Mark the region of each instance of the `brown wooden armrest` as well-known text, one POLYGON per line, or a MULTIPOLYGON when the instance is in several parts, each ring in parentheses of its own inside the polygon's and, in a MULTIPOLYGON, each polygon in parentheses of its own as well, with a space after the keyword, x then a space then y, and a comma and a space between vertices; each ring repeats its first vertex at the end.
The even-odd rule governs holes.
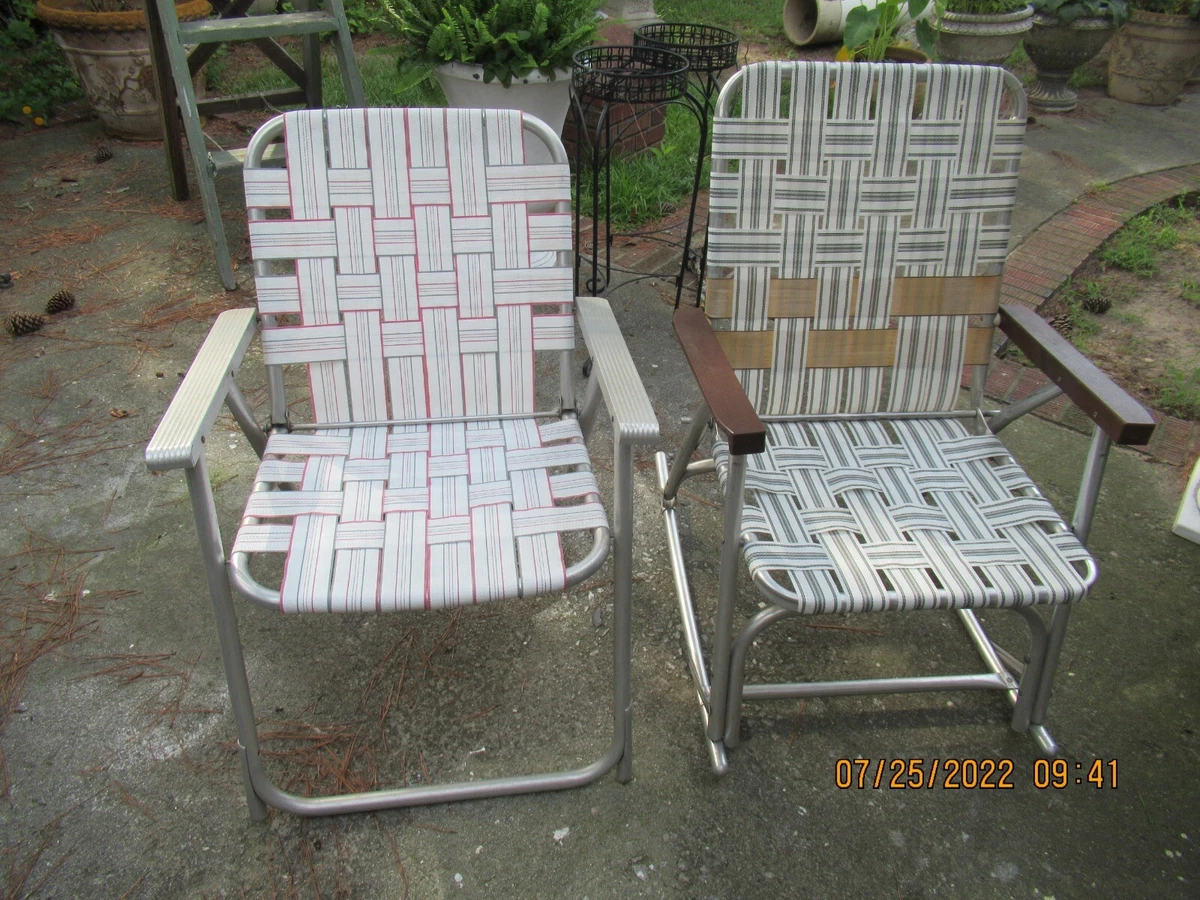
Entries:
POLYGON ((702 394, 721 430, 727 434, 730 452, 734 455, 760 454, 765 448, 765 427, 747 397, 724 353, 703 311, 694 307, 681 307, 674 315, 674 324, 677 335, 702 394))
POLYGON ((1057 384, 1068 397, 1118 444, 1146 445, 1155 428, 1155 421, 1149 412, 1085 357, 1035 312, 1022 306, 1000 305, 1000 328, 1026 356, 1057 384))

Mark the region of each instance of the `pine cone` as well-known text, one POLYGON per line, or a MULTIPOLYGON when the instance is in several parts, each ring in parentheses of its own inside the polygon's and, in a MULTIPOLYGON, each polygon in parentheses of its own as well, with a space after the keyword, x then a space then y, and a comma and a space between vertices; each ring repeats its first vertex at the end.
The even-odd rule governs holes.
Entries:
POLYGON ((75 305, 76 299, 73 293, 64 289, 57 292, 51 297, 46 306, 46 314, 53 315, 71 309, 75 305))
POLYGON ((106 162, 112 159, 114 155, 111 149, 105 145, 101 145, 96 151, 93 157, 93 161, 98 164, 106 162))
POLYGON ((1112 302, 1109 297, 1102 295, 1087 295, 1082 301, 1082 308, 1086 311, 1095 314, 1104 314, 1111 308, 1112 302))
POLYGON ((1048 323, 1065 338, 1069 338, 1075 325, 1069 312, 1063 312, 1055 315, 1048 319, 1048 323))
POLYGON ((13 280, 10 272, 0 272, 0 289, 5 289, 13 287, 13 280))
POLYGON ((39 315, 16 314, 7 318, 5 323, 8 331, 15 336, 22 336, 38 331, 45 323, 45 319, 39 315))

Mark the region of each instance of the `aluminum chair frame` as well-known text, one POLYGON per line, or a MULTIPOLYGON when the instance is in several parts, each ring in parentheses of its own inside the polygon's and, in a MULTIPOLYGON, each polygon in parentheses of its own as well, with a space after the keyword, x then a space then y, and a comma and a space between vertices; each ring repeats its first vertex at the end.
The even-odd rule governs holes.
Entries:
MULTIPOLYGON (((727 751, 738 745, 743 701, 750 700, 961 690, 1000 690, 1014 706, 1011 724, 1016 731, 1030 733, 1042 754, 1055 755, 1059 749, 1044 723, 1055 671, 1073 604, 1056 603, 1047 619, 1031 606, 1010 609, 1024 620, 1030 635, 1029 654, 1022 660, 992 642, 972 608, 955 609, 984 665, 984 672, 930 676, 745 685, 745 663, 752 644, 772 624, 801 614, 758 573, 753 580, 760 593, 773 602, 734 631, 748 456, 765 450, 766 422, 866 421, 943 416, 968 419, 976 433, 995 432, 1065 392, 1095 423, 1070 529, 1081 544, 1086 544, 1111 443, 1147 444, 1154 426, 1153 418, 1032 311, 1001 305, 997 319, 1002 332, 1053 380, 1047 387, 1001 411, 982 409, 987 366, 974 364, 969 409, 938 413, 759 415, 704 314, 700 309, 680 309, 675 316, 676 332, 703 396, 688 434, 672 462, 664 452, 655 455, 668 546, 689 665, 704 728, 707 751, 715 773, 724 774, 728 768, 727 751), (685 479, 717 471, 714 458, 693 459, 710 428, 729 442, 711 669, 706 659, 687 570, 675 501, 685 479)), ((728 116, 748 71, 744 68, 727 83, 717 104, 717 118, 728 116)), ((1012 121, 1025 120, 1025 95, 1012 75, 1005 73, 1012 121)), ((727 158, 714 162, 714 192, 717 174, 729 171, 727 158)), ((1091 584, 1098 572, 1089 558, 1085 580, 1091 584)))
MULTIPOLYGON (((330 815, 571 788, 590 783, 616 767, 619 782, 632 779, 631 621, 633 518, 633 448, 657 440, 658 423, 609 305, 604 299, 580 297, 574 302, 578 323, 594 363, 582 403, 576 405, 570 351, 561 351, 561 408, 553 414, 578 418, 586 440, 602 401, 611 417, 614 436, 612 528, 595 528, 593 549, 565 573, 568 586, 578 583, 600 568, 611 546, 614 563, 614 713, 612 737, 603 754, 589 765, 564 771, 318 797, 299 796, 278 788, 263 770, 253 706, 233 599, 233 589, 257 604, 279 609, 279 593, 258 584, 249 574, 247 553, 225 554, 203 447, 222 406, 227 407, 260 458, 272 433, 291 431, 281 366, 268 366, 271 424, 261 429, 234 379, 255 332, 256 310, 238 309, 220 314, 146 449, 146 462, 151 471, 184 470, 196 525, 235 722, 246 797, 253 821, 265 820, 268 806, 303 816, 330 815)), ((247 151, 247 170, 262 167, 268 146, 283 130, 284 116, 277 116, 257 131, 247 151)), ((525 134, 545 143, 554 164, 566 165, 567 156, 557 135, 539 119, 523 115, 525 134)), ((354 423, 350 427, 472 421, 467 417, 354 423)), ((570 265, 569 253, 561 250, 556 257, 558 266, 570 265)), ((267 275, 267 263, 256 260, 256 275, 267 275)), ((251 209, 252 221, 266 217, 264 210, 251 209)), ((557 204, 558 214, 569 213, 569 201, 557 204)), ((273 317, 263 315, 264 327, 273 317)))

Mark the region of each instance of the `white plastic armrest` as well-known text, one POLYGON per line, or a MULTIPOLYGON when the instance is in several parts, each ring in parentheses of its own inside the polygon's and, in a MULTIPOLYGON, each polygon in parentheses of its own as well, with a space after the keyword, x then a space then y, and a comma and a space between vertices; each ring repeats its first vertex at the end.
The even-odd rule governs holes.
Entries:
POLYGON ((576 303, 584 341, 593 361, 594 372, 619 441, 628 444, 645 444, 655 442, 659 436, 658 421, 607 299, 596 297, 576 297, 576 303))
POLYGON ((147 447, 145 454, 148 469, 157 471, 194 466, 199 461, 203 442, 214 422, 233 382, 234 373, 240 365, 254 332, 256 317, 256 309, 246 308, 223 312, 213 325, 147 447))

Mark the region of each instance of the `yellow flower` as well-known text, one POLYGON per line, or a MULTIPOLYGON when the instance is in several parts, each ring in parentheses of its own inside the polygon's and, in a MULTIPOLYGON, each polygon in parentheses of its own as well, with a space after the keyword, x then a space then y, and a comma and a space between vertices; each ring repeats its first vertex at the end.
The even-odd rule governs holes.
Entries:
POLYGON ((22 108, 22 113, 29 116, 32 112, 32 108, 27 105, 22 108))
POLYGON ((35 116, 33 121, 36 126, 44 126, 45 122, 44 118, 40 116, 35 116))

